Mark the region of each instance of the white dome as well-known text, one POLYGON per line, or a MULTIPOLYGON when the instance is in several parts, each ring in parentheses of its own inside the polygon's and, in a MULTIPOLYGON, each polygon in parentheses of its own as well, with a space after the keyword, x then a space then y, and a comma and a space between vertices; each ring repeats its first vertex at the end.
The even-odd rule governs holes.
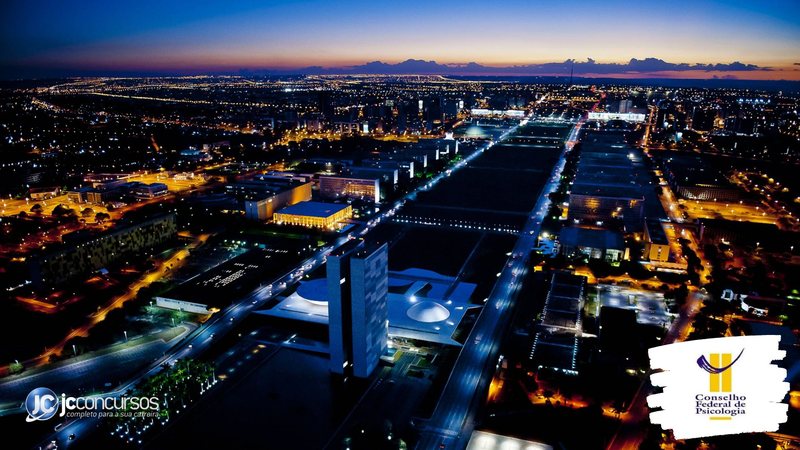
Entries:
POLYGON ((416 321, 427 323, 440 322, 446 320, 450 315, 449 310, 440 304, 433 301, 425 300, 410 307, 407 311, 407 316, 416 321))
POLYGON ((327 281, 325 277, 311 280, 303 281, 302 280, 295 293, 306 301, 314 305, 321 306, 327 306, 328 302, 327 293, 327 281))

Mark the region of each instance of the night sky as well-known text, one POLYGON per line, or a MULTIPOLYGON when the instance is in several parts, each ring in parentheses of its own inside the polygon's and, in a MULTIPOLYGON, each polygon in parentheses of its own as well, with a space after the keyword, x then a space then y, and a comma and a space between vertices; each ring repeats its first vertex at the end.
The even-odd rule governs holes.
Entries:
POLYGON ((534 74, 561 73, 560 67, 544 64, 572 59, 585 63, 590 58, 597 63, 576 64, 576 74, 594 76, 657 76, 691 78, 732 77, 747 79, 800 79, 800 0, 780 0, 767 2, 683 0, 652 2, 590 1, 405 1, 401 2, 356 0, 322 1, 211 1, 7 0, 0 5, 0 66, 3 76, 34 76, 103 73, 237 73, 241 70, 291 70, 309 66, 346 67, 377 61, 394 64, 411 58, 452 65, 474 62, 491 67, 476 70, 481 73, 523 72, 534 74), (648 63, 628 64, 631 59, 655 58, 648 63), (526 69, 508 70, 509 66, 531 66, 526 69), (692 65, 720 64, 712 67, 692 65))

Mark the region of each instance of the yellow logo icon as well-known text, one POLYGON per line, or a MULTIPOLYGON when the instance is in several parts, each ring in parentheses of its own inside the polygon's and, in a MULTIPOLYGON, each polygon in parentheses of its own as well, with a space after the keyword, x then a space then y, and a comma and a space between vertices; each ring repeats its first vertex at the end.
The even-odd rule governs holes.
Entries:
POLYGON ((733 370, 730 366, 732 358, 732 353, 713 353, 709 355, 710 357, 710 364, 715 367, 728 367, 720 373, 709 373, 709 392, 731 392, 732 382, 732 374, 733 370))
POLYGON ((732 386, 732 367, 741 356, 744 350, 742 350, 734 360, 731 353, 710 353, 708 360, 703 354, 697 361, 698 366, 709 373, 709 392, 731 392, 732 386))

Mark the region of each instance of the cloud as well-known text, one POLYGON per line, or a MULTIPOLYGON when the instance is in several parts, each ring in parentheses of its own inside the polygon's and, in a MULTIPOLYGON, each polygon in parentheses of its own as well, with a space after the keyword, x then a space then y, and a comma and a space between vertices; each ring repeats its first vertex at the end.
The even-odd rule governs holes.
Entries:
POLYGON ((569 59, 562 62, 553 62, 537 64, 502 66, 488 66, 473 62, 456 64, 442 64, 432 61, 409 59, 395 64, 378 61, 373 61, 365 64, 345 67, 330 67, 326 68, 315 66, 294 70, 293 73, 318 74, 431 74, 456 75, 495 75, 502 74, 535 75, 573 74, 577 76, 584 75, 645 74, 649 73, 698 71, 709 72, 733 72, 772 71, 772 68, 739 62, 706 64, 672 63, 658 58, 632 59, 624 63, 601 63, 591 58, 584 61, 569 59))

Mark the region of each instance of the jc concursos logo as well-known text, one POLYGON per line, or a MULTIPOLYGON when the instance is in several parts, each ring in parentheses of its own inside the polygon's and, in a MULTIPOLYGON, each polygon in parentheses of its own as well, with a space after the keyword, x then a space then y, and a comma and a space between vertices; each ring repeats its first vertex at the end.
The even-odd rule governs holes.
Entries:
POLYGON ((52 390, 44 387, 39 387, 31 391, 26 398, 25 403, 25 407, 28 414, 26 418, 26 422, 43 421, 52 418, 58 410, 59 398, 52 390))

